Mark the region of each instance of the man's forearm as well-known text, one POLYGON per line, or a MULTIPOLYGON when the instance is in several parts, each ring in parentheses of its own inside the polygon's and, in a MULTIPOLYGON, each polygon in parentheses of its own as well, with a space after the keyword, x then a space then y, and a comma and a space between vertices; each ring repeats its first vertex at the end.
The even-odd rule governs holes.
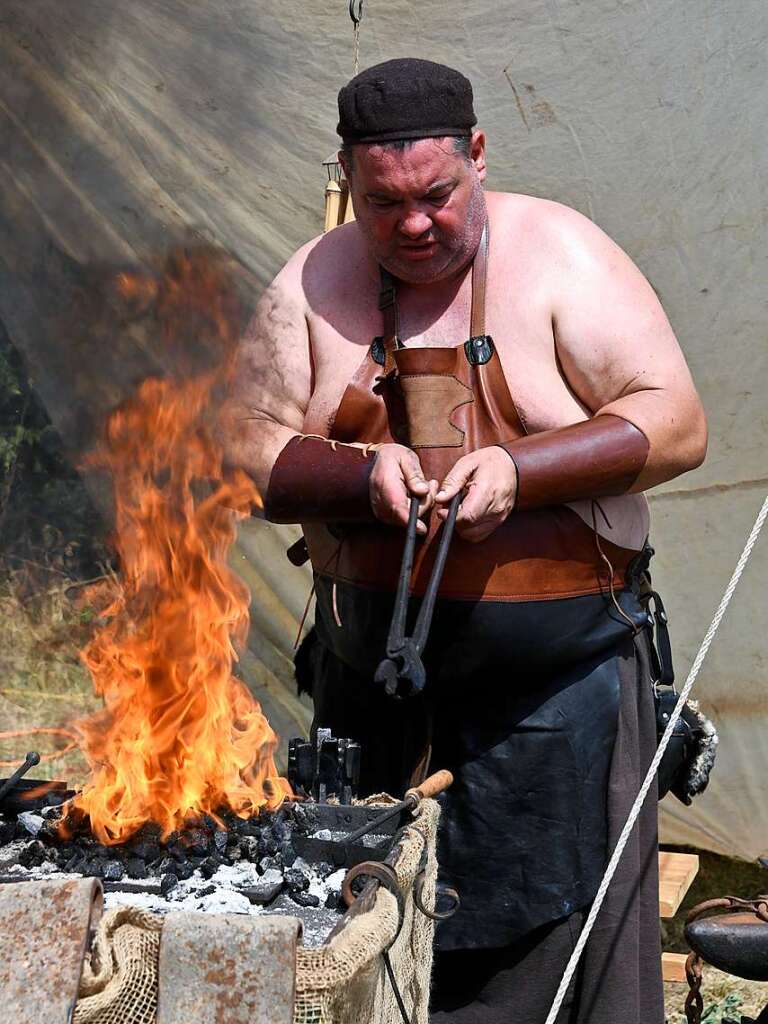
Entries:
POLYGON ((319 522, 350 522, 373 521, 375 517, 370 502, 369 481, 376 455, 362 448, 305 435, 297 435, 290 440, 281 451, 273 467, 264 499, 265 518, 278 523, 319 522))
POLYGON ((524 510, 578 500, 623 494, 630 490, 647 462, 650 444, 644 433, 626 419, 608 413, 568 427, 538 433, 499 445, 510 455, 517 469, 517 493, 515 509, 524 510))

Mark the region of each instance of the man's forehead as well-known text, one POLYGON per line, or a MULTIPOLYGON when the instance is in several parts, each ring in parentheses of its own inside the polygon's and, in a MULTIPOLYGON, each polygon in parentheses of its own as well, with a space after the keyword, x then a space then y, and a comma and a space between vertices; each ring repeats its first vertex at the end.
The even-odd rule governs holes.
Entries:
POLYGON ((465 162, 456 150, 453 138, 427 138, 417 140, 405 146, 388 146, 384 144, 362 144, 354 146, 354 169, 360 179, 364 179, 366 188, 379 185, 391 184, 429 186, 438 180, 457 177, 459 169, 465 162))

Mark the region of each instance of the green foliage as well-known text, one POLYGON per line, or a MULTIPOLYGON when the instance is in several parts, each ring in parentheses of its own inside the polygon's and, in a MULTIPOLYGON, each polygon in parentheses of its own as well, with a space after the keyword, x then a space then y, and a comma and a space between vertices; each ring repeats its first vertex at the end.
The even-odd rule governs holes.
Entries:
POLYGON ((742 1005, 742 997, 737 993, 733 992, 728 994, 722 999, 707 1006, 704 1011, 701 1018, 702 1024, 724 1024, 742 1005))
POLYGON ((0 437, 0 466, 5 474, 10 474, 19 461, 21 454, 25 448, 32 448, 39 443, 41 435, 40 431, 18 424, 14 427, 8 427, 0 437))
POLYGON ((103 526, 79 475, 70 460, 41 400, 31 385, 24 362, 0 323, 0 573, 18 569, 21 565, 34 563, 49 573, 76 578, 95 576, 106 557, 101 541, 103 526))
POLYGON ((10 363, 7 352, 4 347, 0 349, 0 393, 4 398, 17 397, 21 394, 21 390, 16 372, 10 363))

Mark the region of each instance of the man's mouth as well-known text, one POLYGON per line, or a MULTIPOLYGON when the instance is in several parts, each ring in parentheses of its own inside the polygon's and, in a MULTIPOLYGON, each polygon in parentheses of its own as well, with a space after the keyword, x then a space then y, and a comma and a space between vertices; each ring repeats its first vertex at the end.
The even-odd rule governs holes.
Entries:
POLYGON ((406 259, 413 260, 425 259, 432 256, 437 247, 437 242, 431 241, 432 242, 419 243, 401 244, 400 249, 404 252, 406 259))

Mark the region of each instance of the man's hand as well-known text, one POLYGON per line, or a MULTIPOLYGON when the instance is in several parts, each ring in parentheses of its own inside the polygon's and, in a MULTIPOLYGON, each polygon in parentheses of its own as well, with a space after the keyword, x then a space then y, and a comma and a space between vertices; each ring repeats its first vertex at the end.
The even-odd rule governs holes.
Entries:
POLYGON ((517 474, 514 462, 502 448, 493 446, 478 450, 461 458, 444 479, 436 496, 436 502, 439 507, 438 516, 444 520, 447 515, 447 506, 457 493, 464 491, 465 495, 459 507, 456 523, 456 530, 463 539, 472 542, 481 542, 502 524, 514 507, 517 488, 517 474))
MULTIPOLYGON (((398 444, 384 444, 378 450, 375 464, 370 476, 370 495, 371 505, 377 518, 385 523, 406 526, 408 522, 411 496, 420 497, 419 517, 424 516, 433 506, 437 489, 437 480, 426 481, 418 457, 414 451, 398 444)), ((417 532, 422 535, 427 534, 427 527, 420 517, 417 526, 417 532)), ((502 452, 507 459, 511 464, 511 459, 502 452)))

